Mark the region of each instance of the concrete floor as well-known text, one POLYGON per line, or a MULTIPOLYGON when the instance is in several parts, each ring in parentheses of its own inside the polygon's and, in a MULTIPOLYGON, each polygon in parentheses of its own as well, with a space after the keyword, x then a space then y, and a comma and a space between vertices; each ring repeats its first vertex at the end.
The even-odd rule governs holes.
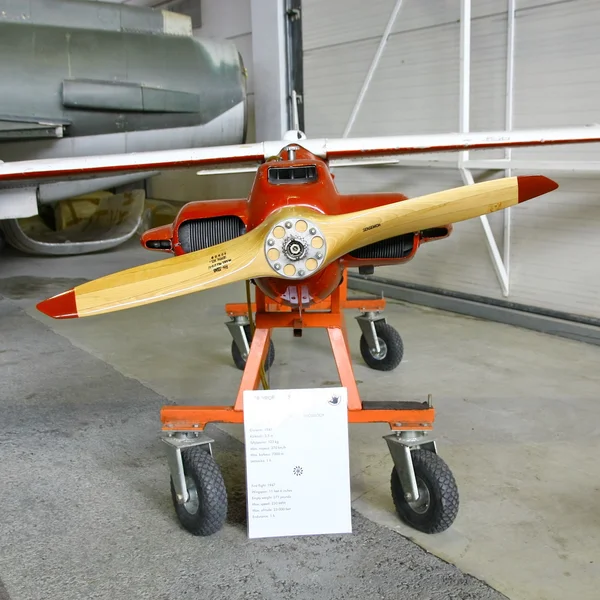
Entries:
MULTIPOLYGON (((0 491, 4 518, 10 513, 12 521, 0 524, 0 575, 12 600, 42 597, 110 597, 106 574, 127 557, 140 573, 122 566, 120 586, 134 596, 169 597, 169 587, 146 578, 153 573, 168 578, 162 559, 187 583, 190 568, 197 568, 198 582, 217 569, 218 556, 243 569, 259 569, 256 582, 244 580, 242 589, 263 590, 264 597, 305 597, 261 573, 283 545, 290 565, 302 558, 309 574, 315 565, 305 558, 316 551, 315 540, 261 541, 257 547, 245 539, 240 519, 234 519, 217 539, 198 541, 177 530, 169 503, 164 456, 157 440, 160 403, 228 404, 235 398, 240 374, 232 365, 223 303, 243 298, 243 286, 235 285, 146 307, 79 321, 53 321, 36 312, 35 302, 84 280, 161 257, 132 244, 108 254, 45 260, 5 252, 0 261, 0 297, 4 295, 0 363, 6 384, 0 394, 0 408, 8 418, 0 432, 0 479, 19 490, 48 489, 46 496, 0 491), (48 567, 63 569, 70 559, 75 573, 58 588, 48 567), (34 563, 54 592, 44 594, 35 578, 24 579, 34 563), (54 552, 55 545, 71 548, 45 567, 40 551, 54 552), (258 547, 265 564, 242 561, 258 547), (74 497, 63 497, 56 482, 61 480, 74 497), (79 539, 87 546, 82 555, 74 543, 79 539), (86 511, 86 502, 94 500, 94 511, 86 511), (198 562, 183 557, 195 552, 198 562), (18 436, 31 432, 25 444, 18 436), (95 565, 82 566, 95 556, 95 565), (201 563, 214 555, 209 567, 201 563), (126 500, 137 499, 132 509, 126 500)), ((391 460, 381 436, 388 432, 385 426, 351 426, 350 442, 355 535, 348 538, 319 538, 318 553, 342 554, 347 574, 360 565, 363 572, 342 585, 349 597, 371 597, 360 584, 371 577, 372 591, 387 599, 409 592, 419 598, 493 598, 495 593, 475 579, 466 578, 443 562, 447 561, 513 599, 596 598, 600 557, 600 467, 596 459, 600 427, 600 348, 524 330, 406 304, 389 303, 386 317, 403 335, 406 349, 403 364, 393 373, 381 374, 366 368, 358 350, 359 330, 348 314, 356 375, 364 401, 386 398, 423 399, 431 392, 437 411, 436 433, 440 453, 454 472, 461 494, 461 509, 453 527, 442 534, 426 537, 402 525, 395 516, 389 490, 391 460), (436 560, 390 530, 395 530, 443 560, 436 560)), ((270 378, 273 387, 314 387, 338 383, 325 332, 309 331, 300 341, 283 331, 275 331, 276 359, 270 378)), ((234 438, 244 440, 241 426, 224 427, 220 445, 226 469, 241 478, 242 453, 234 438)), ((224 582, 214 575, 210 588, 225 594, 224 582)), ((230 569, 228 577, 240 582, 240 568, 230 569)), ((333 560, 327 572, 341 567, 333 560)), ((338 597, 322 588, 323 597, 338 597)))

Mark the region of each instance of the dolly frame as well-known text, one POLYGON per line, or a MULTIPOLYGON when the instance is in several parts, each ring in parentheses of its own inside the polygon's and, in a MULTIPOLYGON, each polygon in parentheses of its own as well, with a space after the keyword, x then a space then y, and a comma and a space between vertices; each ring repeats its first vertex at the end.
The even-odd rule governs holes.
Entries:
MULTIPOLYGON (((383 297, 377 298, 348 298, 348 280, 344 271, 342 282, 339 287, 339 309, 358 309, 361 314, 355 317, 363 335, 373 355, 378 355, 381 351, 379 340, 375 326, 376 322, 386 322, 385 317, 381 314, 385 308, 386 301, 383 297)), ((249 324, 249 308, 247 303, 230 303, 225 306, 226 313, 231 317, 231 321, 226 324, 242 358, 247 359, 250 347, 243 328, 249 324)), ((288 313, 292 311, 291 307, 276 302, 263 294, 261 290, 256 290, 257 301, 250 304, 250 310, 254 313, 257 309, 257 302, 264 302, 264 310, 270 313, 279 312, 288 313)), ((329 297, 311 307, 311 311, 330 311, 332 307, 332 296, 329 297)))
POLYGON ((292 328, 296 337, 300 337, 304 328, 323 328, 327 331, 341 385, 348 391, 348 423, 388 423, 392 433, 385 437, 407 501, 416 501, 419 496, 410 450, 422 447, 437 453, 435 442, 426 434, 432 431, 436 412, 429 396, 426 402, 404 401, 369 402, 365 406, 360 397, 353 370, 343 308, 355 308, 371 314, 381 311, 385 306, 385 299, 348 299, 346 277, 344 282, 324 301, 306 310, 293 309, 271 301, 257 288, 255 294, 255 302, 250 304, 237 303, 226 305, 226 312, 234 319, 247 317, 249 308, 254 312, 256 326, 234 406, 162 406, 160 415, 164 437, 168 450, 168 461, 178 502, 186 502, 188 497, 181 455, 182 449, 196 445, 208 444, 210 452, 212 439, 204 434, 204 427, 210 423, 227 423, 242 424, 244 420, 243 402, 244 392, 259 389, 264 362, 269 348, 272 330, 276 328, 292 328))

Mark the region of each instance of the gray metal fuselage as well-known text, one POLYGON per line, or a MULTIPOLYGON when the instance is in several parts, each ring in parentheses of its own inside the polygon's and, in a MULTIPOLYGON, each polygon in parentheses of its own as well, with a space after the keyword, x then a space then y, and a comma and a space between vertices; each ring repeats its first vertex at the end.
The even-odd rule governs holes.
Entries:
MULTIPOLYGON (((71 27, 66 13, 63 26, 0 20, 0 79, 3 83, 0 101, 0 154, 3 160, 18 160, 29 157, 57 156, 44 150, 52 147, 52 139, 117 134, 126 139, 131 132, 155 131, 165 134, 166 129, 197 128, 207 124, 245 101, 245 81, 241 59, 233 43, 199 39, 183 35, 169 35, 145 32, 117 31, 71 27)), ((98 2, 71 2, 64 2, 66 6, 84 4, 93 12, 98 2)), ((106 148, 107 152, 132 150, 125 143, 106 148)), ((59 151, 58 156, 86 154, 72 145, 66 155, 59 151)), ((244 122, 236 124, 238 142, 244 138, 244 122)), ((183 136, 180 148, 199 141, 183 136)), ((59 10, 63 2, 54 1, 54 11, 59 10)), ((146 145, 150 136, 142 136, 146 145)))
MULTIPOLYGON (((241 57, 233 42, 192 37, 190 18, 170 12, 107 2, 80 0, 0 0, 0 161, 57 158, 154 150, 164 150, 241 143, 245 140, 247 120, 246 76, 241 57)), ((87 187, 69 182, 28 186, 0 185, 0 220, 37 215, 39 204, 71 197, 82 191, 106 189, 120 183, 113 179, 89 181, 87 187)))

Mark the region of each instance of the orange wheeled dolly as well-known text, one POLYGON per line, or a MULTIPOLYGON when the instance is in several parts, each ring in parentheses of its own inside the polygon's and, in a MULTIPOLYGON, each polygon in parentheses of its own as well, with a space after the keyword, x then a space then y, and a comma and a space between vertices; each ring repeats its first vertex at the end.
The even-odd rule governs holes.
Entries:
MULTIPOLYGON (((234 406, 164 406, 161 411, 163 440, 167 445, 171 479, 171 491, 176 512, 183 527, 195 535, 211 535, 223 527, 227 514, 227 497, 225 485, 218 466, 212 455, 212 439, 203 431, 208 423, 244 423, 243 391, 259 389, 261 382, 266 388, 265 365, 270 349, 271 335, 274 328, 289 328, 298 336, 307 328, 323 328, 327 330, 341 384, 348 392, 348 423, 388 423, 392 433, 384 436, 394 463, 391 475, 391 494, 400 518, 414 528, 427 533, 435 533, 447 529, 455 519, 458 508, 458 490, 450 469, 437 453, 435 441, 427 435, 432 431, 435 414, 430 398, 422 402, 393 400, 362 403, 356 383, 350 357, 343 310, 342 287, 337 287, 326 306, 315 306, 308 310, 278 308, 274 310, 263 294, 256 290, 254 303, 226 306, 231 317, 255 314, 255 327, 234 406)), ((375 309, 372 304, 363 306, 375 309)))

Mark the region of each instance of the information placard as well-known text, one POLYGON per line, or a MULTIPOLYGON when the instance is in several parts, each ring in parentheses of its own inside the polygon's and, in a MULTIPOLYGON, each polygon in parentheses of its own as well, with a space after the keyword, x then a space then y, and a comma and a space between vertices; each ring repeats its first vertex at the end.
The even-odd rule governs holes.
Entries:
POLYGON ((325 534, 351 533, 351 506, 347 406, 347 389, 332 388, 244 391, 244 421, 247 477, 248 532, 249 538, 325 534))

